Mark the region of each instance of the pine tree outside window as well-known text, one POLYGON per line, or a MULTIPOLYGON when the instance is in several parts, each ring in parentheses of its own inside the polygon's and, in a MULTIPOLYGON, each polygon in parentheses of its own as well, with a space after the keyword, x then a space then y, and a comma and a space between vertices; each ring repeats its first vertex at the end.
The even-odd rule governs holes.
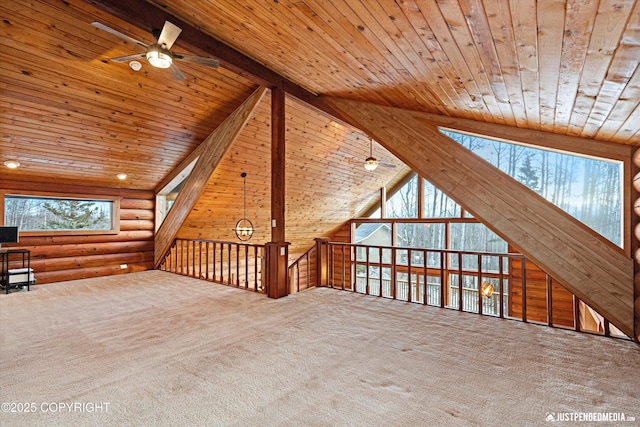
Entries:
POLYGON ((5 194, 4 199, 4 215, 3 222, 5 226, 17 226, 22 234, 26 232, 36 234, 44 232, 100 232, 105 233, 117 231, 117 224, 115 220, 116 201, 111 199, 102 200, 98 199, 69 198, 23 195, 13 195, 5 194))

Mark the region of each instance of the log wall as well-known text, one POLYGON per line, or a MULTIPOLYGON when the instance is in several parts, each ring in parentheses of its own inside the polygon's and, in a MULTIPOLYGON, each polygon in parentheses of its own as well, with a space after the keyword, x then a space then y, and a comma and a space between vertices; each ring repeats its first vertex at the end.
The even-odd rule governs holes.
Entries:
POLYGON ((67 235, 61 234, 30 236, 20 236, 20 244, 4 246, 25 248, 31 250, 31 264, 38 284, 45 284, 49 283, 147 270, 153 268, 155 195, 153 191, 131 190, 116 188, 58 185, 35 182, 0 180, 0 190, 52 193, 73 196, 79 194, 88 196, 121 198, 119 211, 120 231, 116 234, 67 235))

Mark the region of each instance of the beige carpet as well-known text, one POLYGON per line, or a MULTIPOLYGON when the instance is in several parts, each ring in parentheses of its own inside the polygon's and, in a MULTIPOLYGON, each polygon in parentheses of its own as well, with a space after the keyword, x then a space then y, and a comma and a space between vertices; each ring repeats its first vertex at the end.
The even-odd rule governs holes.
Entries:
MULTIPOLYGON (((640 349, 635 343, 326 289, 314 289, 274 301, 261 295, 157 271, 33 287, 32 291, 0 296, 0 402, 4 402, 0 426, 78 425, 189 426, 379 426, 552 425, 547 417, 567 419, 573 413, 624 413, 625 418, 640 417, 640 349)), ((570 426, 603 423, 566 422, 570 426)), ((604 425, 638 425, 627 421, 604 425)))

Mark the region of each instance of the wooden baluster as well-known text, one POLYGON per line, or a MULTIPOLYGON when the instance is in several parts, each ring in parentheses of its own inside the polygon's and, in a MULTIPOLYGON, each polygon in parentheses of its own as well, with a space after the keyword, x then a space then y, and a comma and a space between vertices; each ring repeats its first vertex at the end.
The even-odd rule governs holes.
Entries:
POLYGON ((366 281, 365 294, 368 295, 370 294, 370 282, 369 284, 370 276, 370 248, 365 246, 366 250, 366 281))
POLYGON ((407 288, 407 300, 408 302, 412 302, 412 284, 411 275, 412 271, 411 267, 412 261, 412 251, 411 249, 407 249, 408 264, 407 275, 408 273, 407 288))
POLYGON ((462 312, 463 306, 463 288, 462 265, 462 253, 458 251, 458 310, 462 312))
POLYGON ((440 307, 443 308, 445 307, 445 298, 448 293, 448 286, 447 282, 445 275, 445 262, 448 262, 444 251, 440 251, 440 280, 441 278, 440 287, 440 307))
POLYGON ((546 273, 546 278, 545 285, 546 283, 547 315, 547 326, 553 326, 553 313, 552 300, 553 302, 552 293, 552 281, 550 276, 546 273))
POLYGON ((499 281, 498 285, 499 297, 499 314, 500 318, 504 318, 504 286, 503 288, 504 280, 504 259, 501 255, 499 258, 499 281))
POLYGON ((428 251, 425 249, 422 250, 423 262, 423 285, 422 289, 423 297, 423 304, 427 306, 428 300, 428 251))
POLYGON ((477 282, 478 294, 478 312, 479 314, 483 314, 483 305, 482 282, 482 255, 478 254, 477 256, 478 260, 477 282))
POLYGON ((521 259, 521 264, 522 286, 522 321, 526 323, 527 322, 527 318, 526 295, 526 260, 523 256, 521 259))
POLYGON ((382 247, 378 247, 379 257, 379 289, 378 296, 382 296, 383 294, 383 284, 382 280, 383 276, 383 266, 382 268, 383 262, 383 251, 382 247))
POLYGON ((579 332, 580 330, 581 332, 580 317, 580 313, 579 300, 577 296, 573 294, 573 306, 574 326, 574 330, 579 332))
POLYGON ((235 286, 238 287, 240 286, 239 276, 240 270, 240 246, 239 244, 235 244, 236 249, 235 253, 236 252, 235 256, 236 258, 235 262, 236 266, 236 275, 235 286))
POLYGON ((245 260, 244 258, 245 268, 245 276, 244 280, 245 284, 245 289, 248 289, 249 287, 248 277, 249 273, 248 274, 249 268, 249 264, 248 249, 249 249, 247 245, 244 245, 244 254, 245 260))

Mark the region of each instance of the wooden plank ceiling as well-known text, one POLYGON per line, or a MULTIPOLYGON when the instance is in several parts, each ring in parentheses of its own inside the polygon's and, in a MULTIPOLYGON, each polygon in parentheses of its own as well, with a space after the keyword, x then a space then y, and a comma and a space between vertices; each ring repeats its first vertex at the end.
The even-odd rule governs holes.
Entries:
MULTIPOLYGON (((313 93, 456 118, 628 145, 640 145, 640 2, 629 0, 394 0, 264 0, 176 0, 160 4, 134 0, 44 0, 40 1, 14 0, 0 3, 0 159, 18 159, 23 165, 17 170, 0 169, 0 179, 45 180, 103 186, 153 189, 261 84, 282 82, 295 96, 314 102, 313 93), (147 30, 160 27, 166 18, 181 22, 182 33, 172 51, 220 58, 222 67, 215 69, 180 62, 186 81, 175 81, 166 70, 153 69, 145 60, 139 73, 107 58, 139 52, 140 47, 90 25, 95 20, 149 44, 153 39, 147 30), (124 182, 114 178, 120 171, 130 175, 124 182), (229 47, 241 55, 229 59, 229 47)), ((307 224, 289 236, 311 238, 326 233, 358 211, 386 183, 404 171, 401 163, 377 143, 374 155, 398 166, 368 174, 353 160, 368 156, 366 134, 329 118, 294 98, 287 98, 287 223, 307 224), (333 215, 327 224, 314 222, 314 218, 333 215), (316 201, 327 197, 337 201, 331 206, 316 201)), ((249 205, 268 213, 270 124, 269 108, 261 105, 211 179, 207 198, 220 201, 219 209, 238 208, 242 170, 248 172, 248 186, 261 183, 249 205)))

